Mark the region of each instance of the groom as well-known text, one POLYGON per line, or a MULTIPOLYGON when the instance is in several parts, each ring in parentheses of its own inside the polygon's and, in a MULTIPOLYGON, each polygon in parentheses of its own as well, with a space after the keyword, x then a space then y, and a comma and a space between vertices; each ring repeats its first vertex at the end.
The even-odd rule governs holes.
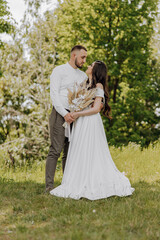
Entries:
POLYGON ((62 166, 64 172, 68 149, 69 145, 68 138, 65 137, 65 130, 63 126, 62 126, 65 121, 70 124, 74 121, 74 120, 69 112, 68 100, 67 98, 68 92, 68 88, 72 90, 75 82, 80 83, 85 80, 87 76, 84 72, 80 70, 86 61, 87 56, 87 52, 86 48, 80 45, 75 45, 71 50, 70 60, 65 64, 55 67, 50 77, 50 94, 53 106, 52 112, 51 112, 49 124, 50 126, 50 137, 51 143, 46 163, 46 193, 53 189, 55 171, 56 169, 57 161, 63 149, 62 166))

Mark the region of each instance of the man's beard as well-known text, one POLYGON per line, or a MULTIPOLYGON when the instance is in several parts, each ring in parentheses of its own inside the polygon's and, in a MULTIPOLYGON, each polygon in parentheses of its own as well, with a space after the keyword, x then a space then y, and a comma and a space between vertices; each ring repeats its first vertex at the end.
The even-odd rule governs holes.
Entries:
POLYGON ((81 65, 80 67, 77 61, 77 57, 75 60, 75 64, 77 67, 81 69, 82 67, 81 65))

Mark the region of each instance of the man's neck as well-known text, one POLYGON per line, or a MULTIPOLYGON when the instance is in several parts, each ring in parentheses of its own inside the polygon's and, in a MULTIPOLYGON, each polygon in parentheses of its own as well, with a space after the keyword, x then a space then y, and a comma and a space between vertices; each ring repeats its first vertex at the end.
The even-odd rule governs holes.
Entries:
POLYGON ((70 67, 74 67, 72 68, 77 69, 77 67, 74 62, 70 59, 68 63, 72 66, 70 67))

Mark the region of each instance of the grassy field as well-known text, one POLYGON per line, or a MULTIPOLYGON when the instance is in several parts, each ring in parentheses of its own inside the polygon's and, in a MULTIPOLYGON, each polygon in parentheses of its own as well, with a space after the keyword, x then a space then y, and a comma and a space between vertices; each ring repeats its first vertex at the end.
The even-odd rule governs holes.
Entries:
MULTIPOLYGON (((125 172, 135 190, 133 196, 121 198, 116 197, 95 201, 91 201, 84 199, 78 201, 69 199, 63 199, 44 194, 44 176, 45 162, 35 163, 32 168, 18 168, 15 170, 5 168, 1 163, 0 174, 0 240, 49 240, 53 239, 62 240, 137 240, 160 240, 160 144, 152 148, 152 146, 141 152, 138 146, 134 145, 130 145, 122 150, 111 147, 111 154, 119 170, 125 172)), ((56 185, 60 184, 62 178, 61 169, 56 171, 56 185)))

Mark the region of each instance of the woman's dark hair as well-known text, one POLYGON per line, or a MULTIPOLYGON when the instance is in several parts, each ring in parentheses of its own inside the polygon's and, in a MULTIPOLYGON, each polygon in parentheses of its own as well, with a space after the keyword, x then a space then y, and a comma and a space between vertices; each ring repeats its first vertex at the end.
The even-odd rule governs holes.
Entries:
POLYGON ((110 119, 112 119, 111 115, 110 117, 111 109, 111 108, 108 103, 109 101, 109 96, 107 82, 107 68, 104 62, 98 60, 96 61, 95 62, 92 71, 92 81, 91 88, 95 88, 97 83, 101 83, 103 86, 104 90, 104 94, 105 102, 104 106, 102 110, 103 115, 109 118, 110 119))

